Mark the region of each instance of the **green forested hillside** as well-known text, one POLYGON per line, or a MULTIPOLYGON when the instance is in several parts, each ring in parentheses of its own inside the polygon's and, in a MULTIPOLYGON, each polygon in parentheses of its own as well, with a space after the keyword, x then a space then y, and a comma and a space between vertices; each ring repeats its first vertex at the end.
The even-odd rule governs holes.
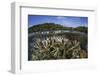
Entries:
POLYGON ((28 32, 30 33, 40 31, 46 31, 59 30, 71 30, 73 28, 69 27, 66 27, 62 25, 58 24, 50 23, 43 23, 45 24, 40 24, 32 26, 33 27, 27 28, 29 29, 28 32))
POLYGON ((87 33, 87 27, 83 26, 75 27, 77 28, 70 27, 66 27, 62 25, 53 23, 45 23, 36 25, 33 26, 28 28, 28 33, 37 32, 42 31, 46 31, 59 30, 63 30, 76 31, 87 33))
POLYGON ((88 30, 87 32, 88 28, 84 26, 80 26, 73 29, 76 31, 83 32, 87 34, 88 30))

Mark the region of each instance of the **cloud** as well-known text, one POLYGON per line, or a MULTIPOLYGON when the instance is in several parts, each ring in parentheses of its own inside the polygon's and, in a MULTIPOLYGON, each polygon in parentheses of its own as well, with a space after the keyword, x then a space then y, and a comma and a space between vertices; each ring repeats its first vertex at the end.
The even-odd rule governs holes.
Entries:
POLYGON ((64 19, 66 18, 62 16, 58 16, 57 19, 64 19))
POLYGON ((29 25, 28 28, 32 27, 34 25, 29 25))

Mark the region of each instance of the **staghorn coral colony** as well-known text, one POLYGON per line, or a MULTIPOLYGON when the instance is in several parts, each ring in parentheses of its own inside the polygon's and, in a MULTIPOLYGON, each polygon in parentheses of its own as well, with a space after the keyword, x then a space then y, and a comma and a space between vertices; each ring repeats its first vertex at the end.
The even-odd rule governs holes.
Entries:
POLYGON ((29 42, 28 45, 29 46, 28 49, 28 60, 49 60, 64 59, 81 59, 86 58, 88 57, 87 48, 87 35, 82 33, 70 32, 62 32, 62 31, 57 33, 53 32, 49 32, 48 34, 43 34, 42 32, 38 33, 35 33, 35 34, 28 37, 29 40, 27 41, 29 42))

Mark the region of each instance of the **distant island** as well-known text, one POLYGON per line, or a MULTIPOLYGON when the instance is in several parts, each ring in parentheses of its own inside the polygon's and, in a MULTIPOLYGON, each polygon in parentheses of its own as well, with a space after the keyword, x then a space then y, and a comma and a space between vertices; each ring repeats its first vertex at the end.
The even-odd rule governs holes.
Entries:
POLYGON ((74 31, 82 32, 86 34, 87 34, 88 30, 87 32, 88 28, 89 27, 84 26, 72 27, 67 27, 63 25, 59 24, 51 23, 45 23, 41 24, 33 25, 33 26, 28 28, 28 33, 38 32, 49 31, 56 31, 61 30, 74 31))

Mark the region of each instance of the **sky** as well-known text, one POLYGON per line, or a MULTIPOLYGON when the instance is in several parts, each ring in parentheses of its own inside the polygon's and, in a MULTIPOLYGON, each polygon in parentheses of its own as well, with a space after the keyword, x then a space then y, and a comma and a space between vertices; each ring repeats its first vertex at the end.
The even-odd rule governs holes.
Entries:
POLYGON ((72 27, 85 26, 87 27, 88 25, 88 17, 80 17, 76 16, 78 17, 74 16, 54 16, 40 15, 28 15, 28 27, 30 27, 38 24, 47 23, 53 23, 60 24, 67 27, 72 27))

